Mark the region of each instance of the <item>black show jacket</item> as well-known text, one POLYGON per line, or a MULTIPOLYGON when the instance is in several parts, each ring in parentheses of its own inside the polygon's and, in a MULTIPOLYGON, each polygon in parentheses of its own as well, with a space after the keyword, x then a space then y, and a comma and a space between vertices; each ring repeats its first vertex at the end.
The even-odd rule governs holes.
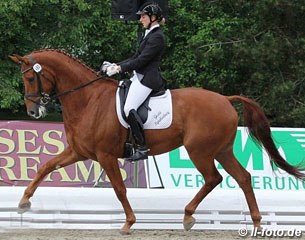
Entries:
POLYGON ((164 88, 164 81, 161 75, 160 70, 160 66, 161 58, 164 52, 165 48, 165 38, 163 33, 160 28, 161 27, 156 27, 150 31, 147 35, 140 43, 139 47, 134 55, 130 58, 120 63, 118 63, 121 67, 122 72, 129 72, 133 70, 140 74, 145 75, 141 81, 142 84, 156 91, 158 91, 164 88))

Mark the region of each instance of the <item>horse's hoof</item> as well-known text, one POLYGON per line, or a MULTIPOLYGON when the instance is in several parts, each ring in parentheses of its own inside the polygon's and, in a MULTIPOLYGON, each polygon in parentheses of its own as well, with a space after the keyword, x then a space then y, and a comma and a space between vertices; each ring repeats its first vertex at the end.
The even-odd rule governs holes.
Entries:
POLYGON ((30 211, 31 206, 31 202, 25 202, 27 203, 19 204, 18 209, 18 211, 16 211, 20 214, 24 214, 23 213, 28 211, 29 209, 30 211))
POLYGON ((128 230, 120 229, 120 234, 123 235, 131 235, 131 234, 130 230, 128 230))
POLYGON ((189 231, 194 225, 196 223, 196 219, 193 217, 191 217, 191 219, 187 221, 183 221, 185 222, 183 223, 185 231, 189 231))

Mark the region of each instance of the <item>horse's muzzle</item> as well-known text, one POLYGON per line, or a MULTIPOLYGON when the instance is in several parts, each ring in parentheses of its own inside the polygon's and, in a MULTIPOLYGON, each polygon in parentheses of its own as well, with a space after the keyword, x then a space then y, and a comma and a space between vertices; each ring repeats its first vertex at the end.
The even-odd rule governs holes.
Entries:
POLYGON ((28 107, 27 114, 31 117, 37 119, 41 118, 46 116, 47 112, 45 107, 34 103, 35 104, 30 104, 32 105, 28 107))

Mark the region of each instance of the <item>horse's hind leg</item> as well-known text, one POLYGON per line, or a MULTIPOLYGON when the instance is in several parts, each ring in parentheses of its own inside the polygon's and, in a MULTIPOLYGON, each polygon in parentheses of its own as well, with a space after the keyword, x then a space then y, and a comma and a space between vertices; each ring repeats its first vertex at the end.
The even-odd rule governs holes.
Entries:
POLYGON ((56 169, 67 166, 79 160, 77 155, 72 151, 70 147, 67 147, 62 153, 45 163, 38 171, 36 176, 35 177, 28 186, 24 192, 23 196, 20 201, 19 204, 18 208, 18 212, 21 213, 25 212, 30 209, 31 205, 30 201, 29 200, 33 195, 35 191, 39 185, 45 177, 48 174, 56 169))
POLYGON ((192 216, 200 203, 222 180, 222 177, 215 167, 214 162, 214 158, 210 157, 203 158, 200 154, 189 153, 190 157, 192 160, 198 171, 203 175, 205 182, 204 186, 203 186, 191 201, 189 202, 185 208, 185 213, 183 223, 185 231, 186 230, 190 230, 195 223, 195 218, 192 216))
POLYGON ((261 218, 261 217, 256 199, 253 190, 251 183, 251 176, 249 172, 244 169, 235 157, 231 147, 230 149, 217 155, 216 158, 223 167, 237 182, 241 188, 244 193, 250 212, 254 227, 260 228, 261 218))

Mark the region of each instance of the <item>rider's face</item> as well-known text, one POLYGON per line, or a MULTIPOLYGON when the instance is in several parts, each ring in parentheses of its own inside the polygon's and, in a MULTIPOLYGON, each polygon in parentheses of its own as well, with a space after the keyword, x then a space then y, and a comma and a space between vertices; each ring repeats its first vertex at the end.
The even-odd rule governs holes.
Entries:
POLYGON ((142 14, 140 18, 140 22, 141 22, 144 28, 148 28, 150 21, 150 19, 148 15, 146 14, 142 14))

